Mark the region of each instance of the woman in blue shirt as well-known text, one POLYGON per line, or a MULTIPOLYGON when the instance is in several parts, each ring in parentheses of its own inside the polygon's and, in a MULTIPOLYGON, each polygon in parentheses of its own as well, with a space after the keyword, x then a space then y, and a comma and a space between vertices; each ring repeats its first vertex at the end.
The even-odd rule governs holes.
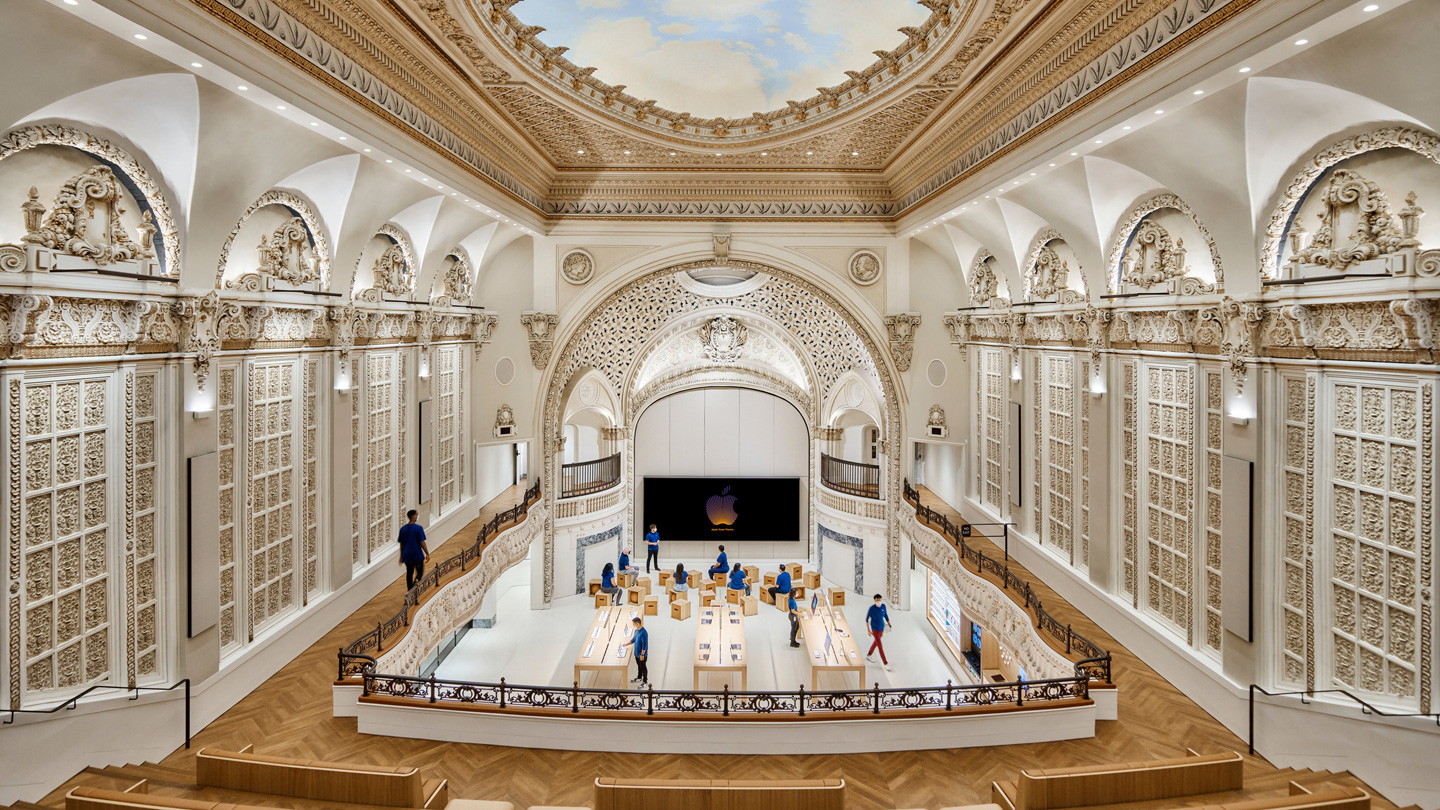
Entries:
POLYGON ((611 603, 616 605, 623 604, 623 593, 621 589, 614 584, 615 572, 613 563, 606 563, 602 573, 600 591, 611 596, 611 603))
POLYGON ((749 584, 745 582, 745 574, 740 564, 736 562, 730 572, 728 586, 731 590, 744 590, 747 596, 752 592, 749 584))
POLYGON ((673 581, 673 590, 676 592, 685 592, 689 590, 688 579, 688 575, 682 563, 676 565, 673 581))

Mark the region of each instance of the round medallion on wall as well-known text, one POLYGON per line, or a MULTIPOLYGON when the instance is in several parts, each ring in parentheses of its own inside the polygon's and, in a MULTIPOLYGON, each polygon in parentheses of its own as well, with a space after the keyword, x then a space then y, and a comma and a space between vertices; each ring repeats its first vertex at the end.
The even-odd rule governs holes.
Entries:
POLYGON ((859 285, 867 286, 877 281, 880 276, 882 268, 879 256, 874 252, 867 250, 860 250, 852 254, 848 264, 849 274, 853 282, 859 285))
POLYGON ((940 358, 935 358, 927 365, 926 376, 927 380, 932 387, 939 388, 943 385, 947 378, 948 374, 948 370, 944 362, 940 358))
POLYGON ((495 368, 495 376, 497 383, 503 386, 507 386, 513 381, 515 374, 515 365, 512 359, 508 357, 502 357, 497 362, 495 368))
POLYGON ((594 261, 592 256, 583 249, 575 249, 566 254, 561 263, 562 274, 568 282, 578 285, 582 285, 589 281, 594 272, 594 261))

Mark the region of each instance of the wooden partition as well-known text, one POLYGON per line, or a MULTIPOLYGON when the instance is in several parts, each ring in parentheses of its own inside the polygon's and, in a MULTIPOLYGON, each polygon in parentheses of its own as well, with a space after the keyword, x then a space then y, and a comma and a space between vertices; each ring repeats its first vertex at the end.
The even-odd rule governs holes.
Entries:
POLYGON ((1193 810, 1371 810, 1371 795, 1362 789, 1350 787, 1332 787, 1312 792, 1292 782, 1289 796, 1269 799, 1259 799, 1197 808, 1193 810))
POLYGON ((141 793, 110 790, 87 786, 72 788, 65 796, 66 810, 219 810, 267 810, 260 807, 221 802, 158 796, 141 793))
POLYGON ((1021 772, 1013 788, 1008 784, 997 785, 994 793, 1003 794, 994 797, 998 804, 1013 804, 1014 810, 1052 810, 1199 795, 1243 788, 1243 761, 1238 753, 1230 752, 1201 756, 1191 751, 1191 756, 1163 760, 1053 769, 1027 769, 1021 772))
POLYGON ((445 780, 422 780, 419 768, 363 765, 288 758, 205 748, 196 754, 196 779, 198 785, 327 801, 439 810, 448 803, 448 789, 445 780))
POLYGON ((595 810, 842 810, 845 806, 845 783, 842 779, 762 781, 718 780, 658 780, 597 778, 595 784, 595 810))

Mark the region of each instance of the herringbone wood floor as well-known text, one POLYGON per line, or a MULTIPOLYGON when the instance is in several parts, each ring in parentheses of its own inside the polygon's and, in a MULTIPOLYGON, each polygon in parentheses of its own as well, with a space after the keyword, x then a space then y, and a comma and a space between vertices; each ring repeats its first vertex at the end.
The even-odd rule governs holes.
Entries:
MULTIPOLYGON (((849 806, 855 810, 926 808, 989 802, 991 781, 1014 779, 1020 768, 1123 762, 1181 755, 1188 746, 1204 753, 1226 750, 1245 751, 1243 742, 1027 572, 1049 611, 1113 653, 1120 700, 1120 721, 1099 723, 1094 739, 1015 746, 876 754, 760 756, 644 755, 536 750, 358 735, 355 720, 332 717, 330 687, 335 675, 335 650, 394 613, 404 589, 403 572, 397 567, 397 581, 196 736, 192 751, 177 750, 156 767, 140 766, 82 773, 45 798, 44 805, 62 807, 64 791, 77 784, 102 784, 111 788, 124 779, 152 778, 152 792, 318 810, 324 806, 287 799, 270 800, 187 788, 193 775, 193 751, 208 745, 232 750, 253 742, 260 753, 362 763, 419 765, 427 775, 449 778, 451 798, 506 799, 522 809, 534 804, 590 805, 593 779, 600 775, 694 778, 786 779, 844 777, 849 785, 849 806)), ((1284 796, 1286 782, 1360 784, 1349 775, 1278 770, 1260 757, 1246 758, 1247 796, 1284 796)), ((457 539, 471 538, 485 520, 518 501, 521 492, 514 488, 493 502, 457 539)), ((462 541, 437 551, 436 560, 459 552, 462 541)), ((922 490, 926 504, 958 513, 922 490)), ((1375 807, 1388 810, 1394 806, 1380 800, 1375 807)), ((1175 808, 1186 802, 1172 801, 1162 805, 1175 808)), ((1207 797, 1218 802, 1236 796, 1207 797)))

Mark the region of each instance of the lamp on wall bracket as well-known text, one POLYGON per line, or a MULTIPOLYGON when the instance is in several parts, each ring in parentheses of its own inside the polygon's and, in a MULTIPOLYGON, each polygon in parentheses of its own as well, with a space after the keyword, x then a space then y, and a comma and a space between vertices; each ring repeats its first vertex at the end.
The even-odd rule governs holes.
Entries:
POLYGON ((1092 369, 1089 381, 1089 392, 1092 397, 1099 398, 1103 396, 1107 391, 1107 382, 1101 365, 1097 362, 1092 364, 1092 369))
POLYGON ((1012 351, 1011 358, 1011 372, 1010 377, 1012 381, 1018 382, 1023 380, 1022 362, 1018 351, 1012 351))
POLYGON ((1246 426, 1257 414, 1253 390, 1245 385, 1247 375, 1242 364, 1238 369, 1232 366, 1230 378, 1232 389, 1232 393, 1227 399, 1225 410, 1227 421, 1238 426, 1246 426))

